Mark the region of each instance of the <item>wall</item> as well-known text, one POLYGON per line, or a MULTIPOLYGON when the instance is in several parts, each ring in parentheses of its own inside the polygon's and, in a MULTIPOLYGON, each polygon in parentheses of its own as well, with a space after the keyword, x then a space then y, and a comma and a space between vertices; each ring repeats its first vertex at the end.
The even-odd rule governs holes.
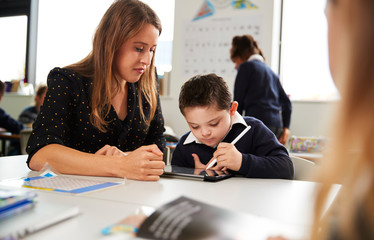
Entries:
POLYGON ((0 103, 0 107, 6 111, 9 115, 15 119, 18 119, 18 117, 22 110, 26 107, 34 104, 34 95, 20 95, 16 93, 5 93, 0 103))
POLYGON ((291 119, 291 123, 290 127, 291 135, 300 136, 314 136, 316 137, 321 136, 325 136, 329 128, 331 120, 332 119, 337 102, 332 101, 330 102, 323 102, 313 101, 309 102, 305 101, 292 101, 293 109, 291 119))
MULTIPOLYGON (((188 127, 179 111, 178 104, 178 99, 180 88, 184 82, 195 74, 188 74, 184 71, 186 67, 183 62, 186 55, 185 49, 186 25, 191 23, 193 19, 199 11, 205 1, 201 0, 186 1, 182 0, 176 0, 175 5, 174 37, 173 42, 172 69, 170 76, 170 96, 161 98, 162 108, 166 124, 173 128, 177 135, 181 135, 188 131, 188 127)), ((212 0, 211 2, 216 9, 213 15, 195 22, 207 25, 207 21, 224 21, 231 18, 236 19, 240 17, 253 17, 255 20, 260 19, 261 23, 261 29, 259 39, 260 45, 268 62, 274 71, 278 73, 279 57, 279 40, 280 18, 280 1, 275 0, 263 1, 257 0, 251 1, 259 8, 255 9, 234 10, 228 6, 218 6, 218 3, 225 2, 212 0)), ((224 66, 231 69, 232 73, 224 75, 216 72, 219 75, 223 76, 232 90, 234 82, 235 76, 234 64, 230 61, 227 61, 228 66, 224 66)), ((225 51, 226 57, 229 60, 229 49, 231 45, 231 40, 234 35, 227 36, 223 35, 219 38, 227 38, 225 44, 228 45, 225 51)), ((238 30, 238 35, 244 34, 238 30)))
MULTIPOLYGON (((59 58, 50 59, 61 54, 55 52, 58 51, 66 51, 55 37, 58 33, 51 34, 51 31, 58 31, 61 25, 66 25, 66 22, 53 21, 55 28, 45 27, 51 20, 60 17, 64 20, 64 12, 58 13, 51 10, 57 6, 61 7, 75 3, 74 12, 73 16, 81 16, 82 12, 77 5, 84 5, 86 3, 91 8, 84 14, 95 15, 96 22, 92 23, 88 23, 84 21, 80 21, 73 24, 83 24, 76 27, 79 35, 82 35, 82 25, 86 28, 92 27, 92 32, 103 13, 113 0, 99 1, 106 7, 99 7, 95 6, 95 10, 91 9, 92 5, 87 3, 89 0, 74 2, 73 0, 65 1, 64 5, 57 5, 56 1, 44 0, 34 1, 32 2, 39 2, 39 8, 38 59, 38 63, 37 80, 45 79, 50 69, 56 66, 62 66, 70 63, 85 56, 84 54, 81 56, 71 56, 65 62, 59 58), (50 49, 54 49, 54 54, 50 56, 50 50, 47 55, 40 54, 41 47, 50 49), (49 47, 50 43, 57 44, 60 48, 49 47), (53 39, 43 37, 42 32, 47 32, 47 36, 53 39), (46 71, 40 71, 41 66, 46 71), (51 15, 44 15, 48 13, 54 13, 51 15)), ((183 56, 183 24, 187 21, 191 21, 192 17, 196 14, 204 1, 202 0, 193 0, 189 1, 179 0, 175 0, 175 17, 173 51, 173 68, 170 77, 170 96, 164 97, 160 97, 166 124, 172 127, 177 134, 181 135, 188 131, 188 127, 178 108, 178 98, 180 87, 188 79, 181 73, 182 69, 181 60, 183 56)), ((329 119, 334 105, 332 102, 307 102, 293 101, 293 112, 291 122, 291 134, 302 136, 316 136, 323 135, 327 128, 329 119)), ((280 5, 281 1, 275 0, 267 0, 267 1, 255 0, 251 1, 260 7, 253 14, 263 15, 263 26, 267 29, 264 33, 261 44, 268 62, 274 71, 278 72, 279 35, 280 5)), ((25 96, 5 95, 0 105, 4 109, 13 117, 17 118, 21 110, 33 102, 33 96, 25 96)), ((216 13, 225 16, 229 16, 233 12, 217 9, 216 13)), ((91 34, 90 33, 85 45, 88 54, 91 45, 91 34)), ((226 79, 231 87, 233 86, 233 78, 226 79)), ((64 45, 71 45, 70 42, 63 41, 64 45)), ((212 3, 220 1, 211 0, 212 3)))

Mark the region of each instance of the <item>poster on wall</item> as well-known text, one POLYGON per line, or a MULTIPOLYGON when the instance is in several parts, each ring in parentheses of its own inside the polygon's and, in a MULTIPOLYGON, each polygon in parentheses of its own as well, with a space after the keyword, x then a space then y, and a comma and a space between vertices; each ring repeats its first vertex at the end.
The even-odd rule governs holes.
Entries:
POLYGON ((183 24, 184 32, 183 41, 182 70, 184 77, 187 78, 199 74, 215 73, 225 78, 234 79, 236 74, 233 63, 230 58, 230 52, 232 38, 237 35, 251 34, 257 40, 260 46, 262 41, 262 16, 257 14, 243 14, 236 16, 234 13, 227 16, 218 13, 225 7, 225 11, 240 11, 244 8, 248 10, 257 9, 256 5, 252 4, 248 1, 237 1, 213 0, 211 1, 205 0, 197 13, 192 19, 186 19, 183 24))

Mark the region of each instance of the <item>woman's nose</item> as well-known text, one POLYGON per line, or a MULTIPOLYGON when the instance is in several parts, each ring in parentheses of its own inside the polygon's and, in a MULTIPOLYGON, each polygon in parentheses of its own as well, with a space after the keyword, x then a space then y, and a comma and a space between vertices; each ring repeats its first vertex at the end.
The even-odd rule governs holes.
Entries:
POLYGON ((152 57, 152 53, 148 51, 144 52, 144 53, 141 58, 141 62, 146 65, 149 66, 151 62, 152 57))

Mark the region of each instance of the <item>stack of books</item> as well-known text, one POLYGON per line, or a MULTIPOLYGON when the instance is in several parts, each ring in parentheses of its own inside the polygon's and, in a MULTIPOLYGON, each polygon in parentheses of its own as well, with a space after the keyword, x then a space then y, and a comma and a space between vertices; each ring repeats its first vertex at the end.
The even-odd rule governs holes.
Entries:
POLYGON ((0 220, 17 214, 25 211, 32 208, 35 204, 34 198, 38 195, 34 192, 30 191, 26 191, 22 189, 16 189, 10 188, 0 187, 0 220))

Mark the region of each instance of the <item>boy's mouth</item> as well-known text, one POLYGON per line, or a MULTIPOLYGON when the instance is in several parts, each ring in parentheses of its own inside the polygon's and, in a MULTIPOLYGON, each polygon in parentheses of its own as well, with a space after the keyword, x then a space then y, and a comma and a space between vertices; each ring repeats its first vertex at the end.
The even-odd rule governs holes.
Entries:
POLYGON ((209 138, 211 139, 203 139, 202 142, 207 145, 210 146, 215 145, 215 139, 213 138, 209 138))

